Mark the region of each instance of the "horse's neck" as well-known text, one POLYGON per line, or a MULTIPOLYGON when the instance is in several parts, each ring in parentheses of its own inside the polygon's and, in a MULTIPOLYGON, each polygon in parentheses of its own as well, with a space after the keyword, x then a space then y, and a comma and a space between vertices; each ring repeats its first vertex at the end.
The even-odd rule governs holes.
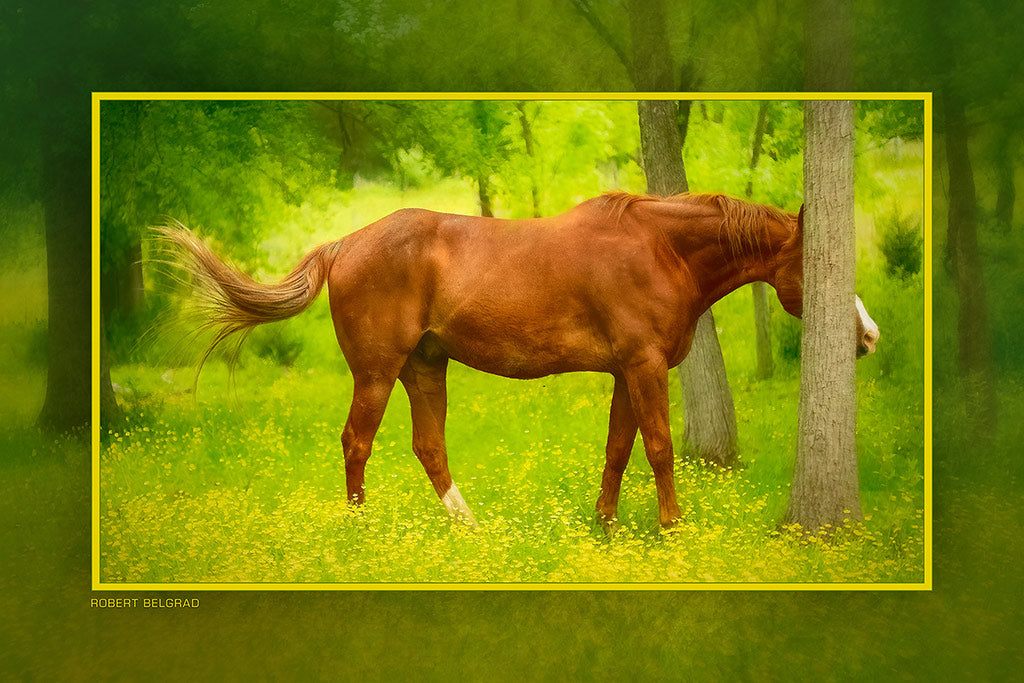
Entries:
POLYGON ((702 309, 706 309, 728 294, 742 286, 757 281, 772 282, 771 256, 767 254, 759 255, 744 254, 735 257, 724 255, 716 243, 711 249, 716 250, 718 254, 709 254, 688 263, 694 277, 700 285, 700 304, 702 309))
POLYGON ((785 240, 786 228, 780 225, 764 224, 765 238, 756 249, 743 249, 736 253, 730 248, 729 240, 721 233, 722 216, 699 206, 689 211, 681 210, 667 226, 666 231, 673 248, 689 270, 697 289, 698 307, 704 310, 729 293, 746 284, 757 281, 763 281, 773 284, 775 264, 775 257, 785 240))

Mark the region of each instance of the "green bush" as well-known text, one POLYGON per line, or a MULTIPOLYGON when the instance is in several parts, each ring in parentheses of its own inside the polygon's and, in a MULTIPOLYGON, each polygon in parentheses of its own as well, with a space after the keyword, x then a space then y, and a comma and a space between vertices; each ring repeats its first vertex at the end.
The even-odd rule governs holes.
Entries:
POLYGON ((268 360, 280 366, 289 367, 293 366, 303 349, 303 341, 296 332, 295 327, 279 323, 262 327, 253 331, 250 338, 252 349, 256 356, 268 360))
POLYGON ((923 255, 923 241, 920 216, 904 214, 898 207, 894 208, 876 219, 879 238, 879 248, 884 258, 886 271, 891 276, 905 279, 920 272, 923 255))
POLYGON ((802 326, 801 321, 787 314, 774 317, 775 328, 772 332, 774 338, 778 360, 785 364, 796 364, 800 362, 801 352, 802 326))

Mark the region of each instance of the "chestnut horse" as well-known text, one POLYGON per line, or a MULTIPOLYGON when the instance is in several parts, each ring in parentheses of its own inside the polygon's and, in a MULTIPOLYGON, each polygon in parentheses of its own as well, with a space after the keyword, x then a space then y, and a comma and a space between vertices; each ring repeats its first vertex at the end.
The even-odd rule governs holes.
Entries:
MULTIPOLYGON (((354 378, 353 399, 342 437, 348 500, 358 504, 364 500, 364 469, 393 386, 398 379, 409 395, 413 426, 412 447, 449 514, 470 524, 476 523, 449 472, 445 440, 447 363, 452 359, 482 371, 513 378, 532 378, 573 371, 609 372, 614 378, 605 466, 597 508, 598 519, 609 525, 616 517, 621 481, 638 428, 656 481, 660 523, 670 525, 680 517, 674 484, 666 372, 687 356, 699 316, 719 299, 744 284, 761 280, 773 286, 785 311, 799 318, 802 306, 802 216, 718 194, 687 194, 666 198, 611 193, 586 201, 558 217, 506 220, 403 209, 341 239, 316 247, 278 285, 262 285, 229 267, 182 225, 157 229, 189 253, 187 268, 212 306, 208 324, 218 330, 209 351, 230 334, 300 313, 315 299, 326 281, 336 337, 354 378)), ((850 304, 857 323, 849 352, 871 353, 879 333, 858 298, 850 304)))

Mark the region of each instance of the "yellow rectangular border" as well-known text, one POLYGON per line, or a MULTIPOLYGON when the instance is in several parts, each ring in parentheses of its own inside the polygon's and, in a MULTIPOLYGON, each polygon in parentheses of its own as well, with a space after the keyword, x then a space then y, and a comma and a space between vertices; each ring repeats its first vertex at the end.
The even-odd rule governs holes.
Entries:
POLYGON ((933 98, 932 92, 622 92, 604 93, 582 92, 368 92, 348 93, 326 92, 93 92, 91 101, 92 123, 92 368, 92 521, 91 585, 93 591, 235 591, 258 590, 326 591, 331 590, 416 591, 456 590, 461 591, 607 591, 931 591, 933 587, 932 526, 932 136, 933 98), (100 479, 100 412, 99 401, 100 341, 100 172, 100 102, 123 100, 313 100, 334 100, 680 100, 856 100, 919 100, 924 106, 924 432, 924 581, 920 583, 509 583, 182 583, 104 583, 100 581, 99 487, 100 479))

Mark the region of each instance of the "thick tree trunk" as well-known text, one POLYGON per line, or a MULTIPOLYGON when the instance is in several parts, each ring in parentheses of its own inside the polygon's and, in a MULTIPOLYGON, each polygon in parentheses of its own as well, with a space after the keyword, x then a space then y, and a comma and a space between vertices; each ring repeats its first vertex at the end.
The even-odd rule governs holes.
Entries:
MULTIPOLYGON (((91 291, 91 216, 88 99, 83 91, 78 99, 70 97, 67 93, 80 93, 79 87, 60 79, 40 82, 41 100, 50 104, 43 126, 42 151, 43 202, 45 214, 45 237, 47 253, 48 317, 48 369, 46 395, 39 419, 40 426, 51 431, 61 432, 86 426, 91 420, 92 315, 91 291)), ((119 414, 105 360, 101 357, 100 400, 110 416, 119 414)), ((101 344, 101 356, 106 346, 101 344)))
MULTIPOLYGON (((763 282, 754 282, 751 286, 754 308, 755 337, 757 366, 756 377, 760 380, 770 378, 774 372, 774 367, 771 343, 771 312, 768 295, 768 286, 763 282)), ((750 167, 750 176, 746 188, 746 199, 751 199, 753 195, 753 175, 759 163, 770 101, 764 100, 759 105, 752 144, 750 167)))
POLYGON ((968 135, 963 104, 957 97, 947 91, 942 100, 945 125, 946 158, 949 172, 949 196, 947 249, 955 280, 959 300, 958 323, 958 359, 960 372, 965 385, 965 399, 975 438, 986 439, 990 437, 996 425, 998 410, 995 388, 995 373, 988 319, 987 294, 978 251, 977 232, 977 195, 968 145, 968 135))
POLYGON ((679 131, 675 123, 677 102, 669 100, 638 101, 638 110, 642 157, 648 192, 663 196, 668 196, 688 191, 688 185, 682 158, 679 131))
POLYGON ((810 101, 805 103, 805 180, 803 331, 797 455, 787 521, 801 524, 805 529, 816 530, 829 523, 834 527, 861 516, 855 439, 856 421, 854 286, 855 272, 853 166, 854 142, 852 101, 810 101))
MULTIPOLYGON (((796 463, 786 519, 815 534, 830 524, 829 530, 861 516, 856 445, 855 320, 854 109, 851 101, 807 101, 804 105, 804 162, 803 283, 801 372, 796 463)), ((824 0, 808 5, 805 27, 807 89, 812 90, 845 90, 852 86, 852 0, 824 0)))

